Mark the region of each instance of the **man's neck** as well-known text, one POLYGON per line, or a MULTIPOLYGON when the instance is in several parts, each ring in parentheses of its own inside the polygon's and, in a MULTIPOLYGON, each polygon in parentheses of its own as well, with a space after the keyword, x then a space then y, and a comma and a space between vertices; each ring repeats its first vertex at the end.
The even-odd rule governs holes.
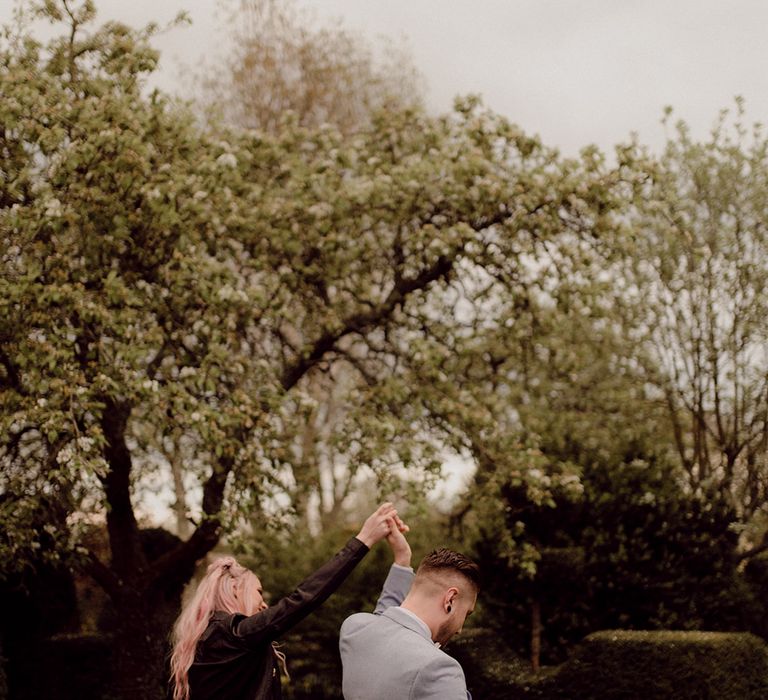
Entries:
POLYGON ((432 641, 435 641, 437 627, 433 625, 429 618, 430 617, 424 607, 417 601, 407 598, 403 602, 400 607, 414 615, 419 620, 428 628, 432 641))

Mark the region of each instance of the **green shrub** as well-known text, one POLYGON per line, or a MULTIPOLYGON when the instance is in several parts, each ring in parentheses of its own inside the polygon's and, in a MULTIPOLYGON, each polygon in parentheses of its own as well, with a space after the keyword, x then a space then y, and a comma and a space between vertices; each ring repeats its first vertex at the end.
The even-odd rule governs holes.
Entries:
POLYGON ((464 671, 468 687, 474 698, 485 700, 525 700, 542 697, 537 691, 542 682, 547 681, 544 674, 534 675, 531 671, 530 662, 517 655, 511 647, 507 645, 497 632, 487 628, 475 628, 466 630, 448 645, 446 652, 458 660, 464 671))
POLYGON ((573 656, 561 666, 553 680, 554 687, 544 696, 550 700, 570 698, 581 700, 630 700, 637 697, 646 700, 666 700, 673 697, 677 700, 762 700, 768 696, 768 646, 756 636, 745 633, 683 632, 602 631, 589 635, 577 648, 573 656))

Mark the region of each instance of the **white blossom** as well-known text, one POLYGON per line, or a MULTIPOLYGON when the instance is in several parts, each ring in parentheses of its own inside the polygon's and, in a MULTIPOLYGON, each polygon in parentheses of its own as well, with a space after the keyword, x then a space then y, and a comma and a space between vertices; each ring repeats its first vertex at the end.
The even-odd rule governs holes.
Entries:
POLYGON ((61 202, 56 198, 52 198, 46 202, 45 216, 52 218, 57 218, 62 216, 63 212, 63 208, 61 202))
POLYGON ((328 216, 332 213, 333 209, 328 203, 324 202, 320 202, 313 205, 308 208, 308 213, 309 213, 316 218, 324 218, 328 216))
POLYGON ((94 444, 93 438, 86 436, 82 436, 77 439, 77 444, 80 449, 87 452, 91 450, 94 444))
POLYGON ((66 445, 58 452, 57 459, 60 464, 65 465, 70 463, 74 457, 74 448, 71 443, 66 445))
POLYGON ((237 159, 235 155, 231 153, 222 153, 216 160, 216 164, 222 167, 231 168, 235 168, 237 165, 237 159))
POLYGON ((234 295, 235 290, 229 285, 223 285, 217 292, 217 297, 219 300, 226 301, 231 299, 234 295))

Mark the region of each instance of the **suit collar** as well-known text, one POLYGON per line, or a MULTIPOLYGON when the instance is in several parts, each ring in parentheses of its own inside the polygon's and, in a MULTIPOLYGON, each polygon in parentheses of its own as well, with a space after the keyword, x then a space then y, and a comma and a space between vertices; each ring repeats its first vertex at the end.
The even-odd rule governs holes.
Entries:
POLYGON ((426 624, 414 614, 398 606, 392 606, 385 610, 382 615, 415 632, 432 643, 431 632, 426 624))

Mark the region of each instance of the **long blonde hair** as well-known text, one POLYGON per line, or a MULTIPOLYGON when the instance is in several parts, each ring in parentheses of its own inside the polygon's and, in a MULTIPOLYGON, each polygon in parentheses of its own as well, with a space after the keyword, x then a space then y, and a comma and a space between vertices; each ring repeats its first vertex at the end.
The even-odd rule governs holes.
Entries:
MULTIPOLYGON (((172 633, 173 651, 171 657, 171 680, 174 686, 173 700, 188 700, 190 692, 188 673, 194 661, 196 645, 207 627, 214 612, 223 611, 232 614, 239 613, 250 616, 259 611, 256 602, 256 593, 259 588, 259 581, 255 574, 241 565, 234 558, 226 556, 215 560, 209 565, 192 598, 184 607, 175 624, 172 633)), ((276 651, 284 669, 285 667, 284 656, 276 651)))

